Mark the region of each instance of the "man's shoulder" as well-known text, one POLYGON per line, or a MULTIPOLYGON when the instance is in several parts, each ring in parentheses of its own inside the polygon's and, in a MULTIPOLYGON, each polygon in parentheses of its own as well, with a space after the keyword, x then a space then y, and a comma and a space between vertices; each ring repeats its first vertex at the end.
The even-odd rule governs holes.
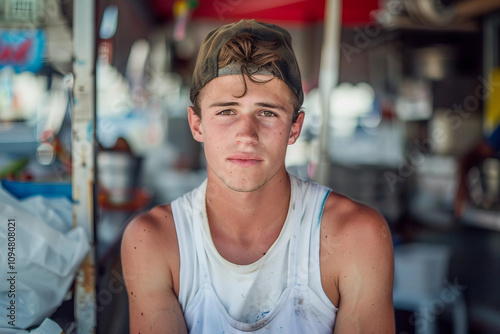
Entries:
POLYGON ((124 277, 128 289, 132 289, 137 294, 155 294, 160 295, 169 289, 173 289, 176 284, 173 279, 173 273, 177 272, 179 263, 176 236, 169 204, 155 207, 148 211, 139 215, 132 219, 126 228, 123 235, 121 247, 121 259, 124 277))
POLYGON ((321 225, 320 254, 321 258, 322 280, 325 291, 335 305, 339 305, 339 296, 345 296, 343 305, 349 305, 349 296, 357 295, 362 287, 369 288, 373 286, 382 286, 385 279, 389 282, 391 267, 393 262, 392 247, 392 242, 389 228, 384 218, 376 210, 331 191, 325 203, 321 225), (379 273, 387 273, 383 275, 379 273))
POLYGON ((331 235, 337 237, 331 239, 342 239, 343 245, 356 247, 359 244, 363 243, 376 244, 382 242, 390 242, 390 230, 384 218, 379 212, 368 206, 331 191, 325 204, 322 223, 323 231, 324 235, 331 235))
POLYGON ((172 212, 171 205, 169 204, 156 206, 149 210, 134 217, 127 226, 123 236, 124 242, 138 242, 142 244, 148 244, 153 247, 157 244, 162 244, 162 240, 169 235, 175 232, 174 222, 172 212))
POLYGON ((393 248, 391 235, 389 227, 383 216, 375 210, 367 206, 335 193, 331 193, 325 204, 325 210, 323 215, 321 235, 322 262, 326 264, 324 273, 336 277, 335 284, 340 294, 357 289, 362 285, 366 287, 383 284, 384 279, 390 281, 393 263, 393 248))

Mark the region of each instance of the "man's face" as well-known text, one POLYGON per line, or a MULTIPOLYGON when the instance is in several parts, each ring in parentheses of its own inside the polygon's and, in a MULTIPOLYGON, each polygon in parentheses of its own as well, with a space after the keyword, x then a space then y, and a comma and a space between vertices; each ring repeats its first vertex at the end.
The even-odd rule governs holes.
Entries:
MULTIPOLYGON (((304 116, 302 112, 297 121, 292 124, 293 107, 291 90, 284 82, 275 78, 266 83, 254 83, 246 77, 247 90, 246 94, 240 98, 244 91, 244 83, 242 77, 238 75, 230 75, 216 78, 209 82, 200 92, 199 101, 202 118, 197 117, 191 107, 189 111, 189 119, 193 135, 196 140, 204 143, 209 177, 215 176, 231 189, 242 192, 249 192, 259 189, 274 177, 283 168, 287 146, 294 143, 300 134, 304 116)), ((269 80, 272 76, 258 75, 257 80, 269 80)))

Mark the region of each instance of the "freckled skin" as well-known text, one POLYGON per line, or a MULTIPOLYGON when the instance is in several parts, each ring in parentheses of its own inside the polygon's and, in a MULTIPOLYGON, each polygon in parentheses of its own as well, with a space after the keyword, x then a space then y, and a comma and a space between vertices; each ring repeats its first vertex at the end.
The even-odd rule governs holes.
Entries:
MULTIPOLYGON (((243 80, 238 76, 223 76, 215 79, 208 83, 200 94, 200 107, 202 111, 201 119, 191 110, 188 114, 193 136, 198 141, 204 143, 205 155, 207 159, 207 174, 212 174, 233 190, 251 192, 257 190, 275 177, 278 173, 282 174, 287 146, 293 144, 297 139, 301 129, 303 120, 303 113, 299 118, 297 122, 292 125, 293 108, 290 88, 276 78, 265 84, 256 84, 248 80, 247 85, 248 91, 243 97, 239 97, 244 89, 243 80), (241 152, 251 153, 262 159, 261 163, 253 168, 240 169, 228 162, 227 158, 241 152), (273 104, 288 110, 277 109, 272 110, 278 117, 267 117, 262 114, 263 108, 258 106, 258 103, 273 104), (213 102, 230 103, 236 103, 239 105, 228 107, 211 107, 213 102), (221 116, 219 112, 227 110, 229 114, 221 116)), ((260 75, 255 78, 264 81, 270 78, 266 75, 260 75)))
POLYGON ((327 200, 322 221, 320 256, 322 275, 322 284, 325 292, 332 302, 339 307, 334 333, 395 333, 392 299, 393 269, 393 262, 392 243, 386 222, 380 215, 371 209, 332 192, 327 200))
POLYGON ((186 333, 185 323, 177 300, 178 282, 171 273, 169 264, 174 265, 178 262, 178 250, 175 231, 169 206, 159 206, 134 220, 128 225, 123 237, 122 248, 122 254, 123 276, 127 289, 130 293, 129 303, 130 333, 165 333, 168 327, 168 333, 186 333), (161 249, 165 249, 167 258, 154 255, 161 249), (133 245, 140 240, 144 241, 139 248, 133 245), (168 247, 169 243, 173 247, 168 247))

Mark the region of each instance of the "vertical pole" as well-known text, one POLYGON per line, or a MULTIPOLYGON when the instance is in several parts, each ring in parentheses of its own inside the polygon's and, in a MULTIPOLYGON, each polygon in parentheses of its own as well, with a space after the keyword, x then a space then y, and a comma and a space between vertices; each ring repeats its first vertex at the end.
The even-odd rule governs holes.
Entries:
POLYGON ((95 0, 74 0, 73 9, 73 43, 74 61, 73 65, 74 81, 72 119, 72 192, 74 202, 73 209, 73 225, 83 227, 87 232, 91 245, 91 250, 84 260, 77 273, 75 284, 75 318, 78 334, 96 333, 96 292, 94 238, 94 199, 95 177, 94 173, 95 155, 94 149, 95 123, 95 0))
POLYGON ((342 22, 342 0, 326 0, 325 15, 323 31, 323 41, 321 57, 319 80, 319 87, 320 103, 322 111, 322 122, 319 143, 319 155, 317 168, 314 177, 315 181, 324 185, 329 185, 330 169, 330 160, 328 152, 328 146, 330 138, 330 99, 332 91, 338 82, 340 57, 340 45, 342 22))

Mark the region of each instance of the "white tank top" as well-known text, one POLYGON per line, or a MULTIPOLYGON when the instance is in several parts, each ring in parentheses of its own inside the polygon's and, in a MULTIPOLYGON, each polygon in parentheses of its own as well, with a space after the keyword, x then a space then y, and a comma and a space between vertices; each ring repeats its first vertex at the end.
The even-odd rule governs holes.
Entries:
POLYGON ((196 189, 174 201, 172 206, 180 253, 180 275, 179 302, 183 311, 189 333, 241 333, 245 332, 301 334, 306 333, 332 333, 337 310, 325 294, 321 284, 319 253, 321 216, 329 190, 314 183, 302 181, 290 174, 291 186, 291 197, 288 215, 280 235, 264 256, 254 263, 247 265, 236 265, 224 259, 215 248, 210 234, 205 203, 206 181, 196 189))

